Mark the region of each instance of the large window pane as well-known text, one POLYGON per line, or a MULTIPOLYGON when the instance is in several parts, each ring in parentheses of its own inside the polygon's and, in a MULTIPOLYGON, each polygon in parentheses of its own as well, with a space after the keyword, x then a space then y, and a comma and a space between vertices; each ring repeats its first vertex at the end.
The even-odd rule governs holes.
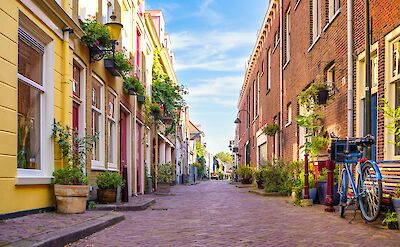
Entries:
POLYGON ((43 85, 42 80, 43 74, 43 53, 37 48, 32 44, 28 43, 25 39, 20 36, 18 40, 18 73, 35 82, 39 84, 39 85, 43 85))
MULTIPOLYGON (((92 129, 93 133, 92 133, 93 135, 98 137, 99 136, 100 128, 100 120, 101 114, 98 112, 94 110, 92 110, 93 124, 92 129)), ((93 160, 100 160, 100 142, 99 138, 95 138, 95 140, 93 143, 93 160)))
MULTIPOLYGON (((396 109, 398 107, 400 107, 400 81, 397 81, 395 85, 396 89, 395 94, 396 100, 395 105, 396 109)), ((398 146, 396 146, 395 151, 395 155, 400 155, 400 147, 398 146)), ((399 136, 395 136, 396 140, 394 141, 398 142, 400 141, 400 137, 399 136)))
POLYGON ((18 142, 17 167, 27 169, 40 169, 40 102, 41 92, 33 87, 28 85, 19 80, 18 85, 18 142))

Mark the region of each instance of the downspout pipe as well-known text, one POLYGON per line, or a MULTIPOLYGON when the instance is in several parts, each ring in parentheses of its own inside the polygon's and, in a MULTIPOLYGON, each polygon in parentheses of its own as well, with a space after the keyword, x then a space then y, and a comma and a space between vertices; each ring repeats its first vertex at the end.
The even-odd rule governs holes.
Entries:
POLYGON ((69 99, 73 91, 69 89, 69 86, 72 81, 71 73, 70 68, 70 59, 71 61, 70 54, 70 35, 73 31, 69 28, 64 28, 63 31, 62 52, 64 59, 63 65, 62 82, 61 89, 62 87, 62 111, 61 122, 66 125, 70 125, 72 124, 72 120, 68 118, 68 112, 73 109, 71 104, 70 106, 69 99))
POLYGON ((354 62, 353 55, 354 51, 353 42, 354 42, 353 35, 353 0, 347 0, 347 20, 348 42, 348 84, 347 107, 347 112, 348 110, 347 119, 347 137, 353 137, 354 129, 354 121, 353 117, 354 111, 353 107, 354 89, 354 73, 353 75, 354 62))
POLYGON ((280 128, 279 139, 279 157, 282 158, 283 154, 283 137, 282 133, 283 129, 283 95, 284 91, 283 86, 283 25, 284 27, 283 20, 284 0, 280 0, 280 24, 281 22, 279 33, 280 31, 280 41, 281 39, 280 46, 280 105, 279 124, 280 128))

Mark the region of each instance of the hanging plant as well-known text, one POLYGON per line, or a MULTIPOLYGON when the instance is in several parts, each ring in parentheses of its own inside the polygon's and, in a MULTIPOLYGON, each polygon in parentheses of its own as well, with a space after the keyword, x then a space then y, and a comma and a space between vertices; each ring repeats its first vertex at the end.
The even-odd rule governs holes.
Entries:
POLYGON ((160 120, 162 115, 161 113, 162 113, 161 107, 157 104, 156 103, 152 103, 150 107, 150 111, 152 116, 153 116, 155 120, 160 120))
POLYGON ((127 50, 125 48, 122 50, 117 50, 114 55, 114 57, 111 53, 107 53, 105 56, 105 60, 113 60, 115 68, 123 78, 127 77, 127 76, 132 70, 132 66, 133 66, 131 62, 128 58, 127 54, 127 50))
POLYGON ((271 124, 267 124, 263 129, 263 133, 269 136, 274 136, 279 130, 279 126, 275 123, 269 123, 271 124))
POLYGON ((110 35, 106 26, 100 23, 93 19, 85 19, 85 20, 81 22, 81 27, 84 32, 84 34, 81 39, 81 42, 89 47, 93 47, 97 45, 104 47, 111 47, 112 44, 111 41, 110 35))
POLYGON ((145 90, 142 84, 136 77, 133 76, 129 76, 124 79, 123 88, 124 92, 130 95, 134 95, 134 94, 142 96, 144 95, 145 90))

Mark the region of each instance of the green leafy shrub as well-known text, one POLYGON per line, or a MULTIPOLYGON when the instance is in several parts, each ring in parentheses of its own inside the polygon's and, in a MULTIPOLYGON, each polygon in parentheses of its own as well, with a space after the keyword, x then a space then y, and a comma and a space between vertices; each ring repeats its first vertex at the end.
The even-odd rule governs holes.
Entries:
POLYGON ((275 123, 269 123, 271 124, 267 124, 263 129, 263 133, 269 136, 274 136, 279 130, 279 126, 275 123))
POLYGON ((265 185, 265 176, 268 169, 267 166, 261 166, 261 167, 253 172, 253 176, 257 184, 257 187, 261 189, 263 189, 265 185))
POLYGON ((145 91, 144 87, 140 81, 134 76, 129 76, 124 79, 123 88, 124 92, 127 93, 131 90, 132 90, 138 95, 144 95, 145 91))
POLYGON ((77 167, 70 165, 68 165, 64 167, 53 172, 54 180, 55 185, 56 184, 67 185, 87 185, 88 181, 87 176, 83 173, 79 167, 77 167))
POLYGON ((129 59, 127 55, 127 50, 125 49, 121 50, 117 50, 114 55, 114 57, 111 53, 107 53, 105 56, 106 59, 113 59, 115 64, 115 69, 120 73, 123 78, 126 78, 130 71, 131 72, 132 71, 132 67, 133 65, 129 59))
POLYGON ((90 47, 92 47, 96 45, 99 45, 105 47, 111 47, 111 42, 110 35, 106 26, 100 23, 99 23, 95 20, 85 19, 85 20, 81 22, 81 28, 83 29, 84 33, 84 34, 81 39, 81 42, 90 47))
POLYGON ((115 172, 107 171, 99 174, 96 178, 96 183, 99 189, 117 189, 119 186, 124 187, 124 181, 122 177, 119 173, 115 172))
POLYGON ((238 176, 243 180, 241 181, 250 182, 250 184, 253 178, 253 172, 251 167, 249 166, 239 166, 238 170, 237 168, 237 172, 238 176))
POLYGON ((395 225, 395 228, 398 229, 398 221, 397 217, 396 212, 393 212, 389 209, 386 213, 385 218, 382 222, 382 224, 388 227, 390 225, 395 225))
POLYGON ((157 179, 158 183, 171 183, 173 180, 174 171, 174 167, 171 163, 167 163, 158 166, 158 174, 157 179))
POLYGON ((278 192, 290 195, 292 188, 291 176, 289 168, 285 163, 284 161, 280 160, 276 160, 272 165, 268 167, 265 173, 265 186, 264 190, 267 192, 278 192))

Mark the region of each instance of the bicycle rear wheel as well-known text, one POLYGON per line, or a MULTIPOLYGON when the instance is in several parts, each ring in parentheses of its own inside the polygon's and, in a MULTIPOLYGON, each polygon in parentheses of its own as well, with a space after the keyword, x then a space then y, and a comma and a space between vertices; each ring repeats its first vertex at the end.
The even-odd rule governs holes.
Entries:
POLYGON ((340 173, 341 173, 340 181, 339 179, 339 184, 338 188, 340 192, 340 198, 339 209, 340 217, 344 219, 344 215, 347 204, 347 196, 348 182, 347 173, 345 169, 343 168, 340 173))
POLYGON ((379 214, 382 201, 382 184, 380 179, 376 176, 377 172, 374 166, 368 161, 361 165, 363 166, 361 171, 363 180, 359 179, 358 184, 358 189, 360 209, 363 217, 366 221, 371 222, 376 220, 379 214))

